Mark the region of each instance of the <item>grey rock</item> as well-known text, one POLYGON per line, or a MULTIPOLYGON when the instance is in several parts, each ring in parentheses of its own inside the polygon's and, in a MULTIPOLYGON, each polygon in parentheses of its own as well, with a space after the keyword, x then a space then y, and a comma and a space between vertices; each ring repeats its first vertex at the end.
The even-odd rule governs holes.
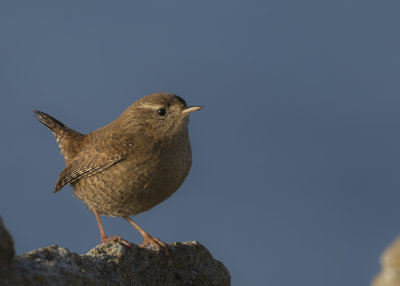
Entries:
POLYGON ((225 285, 230 285, 230 274, 222 263, 214 259, 206 248, 197 242, 174 243, 169 245, 172 253, 168 257, 164 252, 160 252, 150 249, 144 249, 134 245, 130 250, 116 242, 98 245, 92 249, 85 255, 81 255, 71 252, 67 249, 55 245, 35 250, 23 255, 16 256, 12 259, 14 251, 11 238, 8 234, 8 244, 3 244, 3 236, 7 237, 2 231, 0 222, 0 259, 13 268, 0 276, 0 285, 119 285, 225 285))

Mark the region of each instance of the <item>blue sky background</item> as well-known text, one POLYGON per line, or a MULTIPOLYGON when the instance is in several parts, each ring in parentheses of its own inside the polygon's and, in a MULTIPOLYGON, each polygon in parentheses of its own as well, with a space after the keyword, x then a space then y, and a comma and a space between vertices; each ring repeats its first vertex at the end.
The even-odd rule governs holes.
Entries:
MULTIPOLYGON (((93 215, 74 197, 69 186, 55 195, 51 193, 64 164, 53 135, 33 117, 32 110, 37 109, 47 112, 77 131, 87 133, 112 121, 131 103, 150 92, 165 91, 177 94, 193 105, 203 105, 206 109, 191 115, 190 129, 193 151, 193 165, 190 175, 177 193, 164 203, 136 217, 136 222, 152 234, 167 242, 199 240, 231 271, 233 285, 367 285, 378 271, 380 253, 400 232, 400 162, 400 72, 399 1, 348 0, 344 1, 275 1, 0 1, 0 83, 1 113, 0 214, 14 238, 17 252, 22 253, 51 244, 57 244, 83 254, 99 242, 98 229, 93 215)), ((119 233, 131 242, 140 243, 142 238, 125 220, 117 218, 103 218, 105 229, 109 235, 119 233)))

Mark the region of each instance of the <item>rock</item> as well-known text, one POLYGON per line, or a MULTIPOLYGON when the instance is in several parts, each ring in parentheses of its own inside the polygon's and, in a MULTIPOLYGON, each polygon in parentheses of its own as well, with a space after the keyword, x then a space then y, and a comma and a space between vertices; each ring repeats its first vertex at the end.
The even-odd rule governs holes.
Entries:
POLYGON ((372 286, 400 286, 400 236, 386 249, 381 257, 380 261, 382 269, 380 273, 375 277, 372 283, 372 286))
POLYGON ((12 263, 14 255, 14 246, 12 238, 8 231, 6 230, 4 226, 1 217, 0 220, 0 285, 2 285, 6 282, 10 280, 10 274, 12 267, 12 263))
POLYGON ((0 265, 3 267, 10 267, 14 256, 14 247, 12 238, 8 231, 4 227, 2 219, 0 217, 0 265))
POLYGON ((167 256, 164 252, 158 252, 151 249, 143 249, 137 246, 128 249, 116 242, 98 245, 92 249, 85 255, 81 255, 71 252, 67 249, 55 245, 35 250, 23 255, 13 257, 14 252, 12 240, 7 231, 0 225, 0 261, 12 269, 0 275, 0 285, 94 285, 230 285, 230 274, 222 263, 214 259, 207 249, 198 242, 170 243, 171 255, 167 256))

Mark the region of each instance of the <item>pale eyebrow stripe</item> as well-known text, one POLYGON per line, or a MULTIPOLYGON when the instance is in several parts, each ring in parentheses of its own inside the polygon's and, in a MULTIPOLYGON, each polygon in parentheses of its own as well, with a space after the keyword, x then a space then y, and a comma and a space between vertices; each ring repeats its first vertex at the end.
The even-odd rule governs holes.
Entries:
POLYGON ((144 103, 145 104, 141 104, 140 107, 146 108, 150 108, 153 109, 162 107, 162 105, 158 104, 144 103))

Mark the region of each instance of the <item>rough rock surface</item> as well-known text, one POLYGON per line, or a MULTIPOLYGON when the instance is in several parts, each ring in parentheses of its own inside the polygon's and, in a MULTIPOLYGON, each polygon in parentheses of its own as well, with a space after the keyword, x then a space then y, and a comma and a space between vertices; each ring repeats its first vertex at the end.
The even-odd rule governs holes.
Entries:
POLYGON ((14 256, 13 240, 0 220, 0 285, 125 285, 230 285, 230 274, 223 264, 213 258, 207 249, 197 242, 170 243, 171 253, 170 257, 162 252, 158 253, 150 249, 143 249, 136 246, 129 249, 117 243, 110 243, 98 245, 84 255, 76 254, 56 245, 38 249, 23 255, 14 256))
POLYGON ((400 236, 385 250, 381 257, 380 261, 382 269, 380 273, 375 277, 372 283, 372 286, 400 286, 400 236))

